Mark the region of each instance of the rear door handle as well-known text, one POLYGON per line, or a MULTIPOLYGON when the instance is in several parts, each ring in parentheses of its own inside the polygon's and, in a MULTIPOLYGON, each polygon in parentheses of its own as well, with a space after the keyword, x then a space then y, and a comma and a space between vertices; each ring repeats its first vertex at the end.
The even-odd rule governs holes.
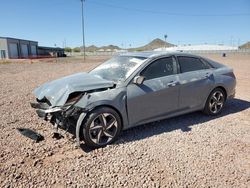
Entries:
POLYGON ((209 73, 205 73, 207 74, 203 77, 206 78, 208 78, 213 74, 209 73))
POLYGON ((179 83, 176 81, 172 81, 168 83, 167 86, 172 87, 177 85, 179 83))

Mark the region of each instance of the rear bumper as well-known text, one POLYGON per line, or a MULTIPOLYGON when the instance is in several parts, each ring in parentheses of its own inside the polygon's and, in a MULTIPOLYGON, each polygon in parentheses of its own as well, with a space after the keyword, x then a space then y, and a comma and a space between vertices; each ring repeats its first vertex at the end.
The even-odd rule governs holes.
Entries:
POLYGON ((235 93, 232 94, 227 97, 228 99, 232 99, 235 98, 235 93))
POLYGON ((234 85, 234 89, 232 89, 230 93, 228 93, 227 99, 231 99, 235 98, 236 90, 234 85))

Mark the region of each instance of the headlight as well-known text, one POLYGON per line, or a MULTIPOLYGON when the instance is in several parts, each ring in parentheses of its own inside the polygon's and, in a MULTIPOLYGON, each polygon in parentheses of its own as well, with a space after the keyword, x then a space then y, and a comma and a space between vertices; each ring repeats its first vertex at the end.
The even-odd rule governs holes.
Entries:
POLYGON ((71 94, 70 94, 65 104, 65 105, 69 106, 67 105, 71 105, 75 103, 80 100, 83 95, 83 93, 73 93, 71 94))

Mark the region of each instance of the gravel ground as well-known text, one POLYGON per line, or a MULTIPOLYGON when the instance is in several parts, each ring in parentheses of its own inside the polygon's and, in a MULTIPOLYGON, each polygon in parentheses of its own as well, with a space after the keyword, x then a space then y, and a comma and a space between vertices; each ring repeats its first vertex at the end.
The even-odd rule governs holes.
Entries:
POLYGON ((73 73, 90 70, 105 58, 88 59, 86 63, 81 63, 79 59, 49 60, 41 62, 24 62, 0 64, 0 149, 0 187, 126 187, 250 187, 250 83, 250 55, 230 55, 224 59, 216 55, 207 55, 234 68, 237 78, 237 93, 235 99, 228 101, 222 114, 217 117, 208 117, 199 112, 189 114, 134 128, 123 132, 118 141, 114 144, 101 149, 91 150, 84 147, 80 149, 75 149, 74 139, 71 134, 63 132, 64 138, 58 140, 52 139, 50 125, 38 118, 33 109, 29 106, 29 102, 34 100, 32 90, 44 82, 73 73), (15 128, 20 127, 30 128, 45 136, 45 140, 37 143, 19 134, 15 128))

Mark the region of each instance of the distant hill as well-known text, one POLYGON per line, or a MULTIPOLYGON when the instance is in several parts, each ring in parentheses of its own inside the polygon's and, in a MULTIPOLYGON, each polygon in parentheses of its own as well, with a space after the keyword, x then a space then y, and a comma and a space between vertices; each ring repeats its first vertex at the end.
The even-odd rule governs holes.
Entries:
POLYGON ((241 49, 250 49, 250 42, 248 42, 244 44, 238 47, 241 49))
POLYGON ((87 47, 84 49, 88 52, 93 52, 98 50, 98 47, 94 45, 92 45, 87 47))
POLYGON ((110 45, 106 46, 98 47, 94 45, 90 45, 92 46, 88 46, 84 49, 88 52, 103 51, 114 51, 122 49, 120 48, 119 47, 114 45, 110 45))
POLYGON ((106 50, 104 51, 109 50, 118 50, 122 49, 117 46, 113 45, 109 45, 107 46, 103 46, 99 48, 99 50, 102 49, 106 50))
MULTIPOLYGON (((143 46, 135 48, 130 48, 126 50, 131 51, 148 51, 153 50, 159 48, 165 47, 169 47, 176 46, 172 44, 164 41, 158 38, 156 39, 155 39, 149 43, 143 46)), ((104 46, 100 47, 94 46, 96 45, 90 45, 92 46, 88 46, 85 48, 87 52, 104 51, 113 51, 122 50, 119 46, 111 45, 104 46)))
POLYGON ((176 46, 172 44, 164 41, 158 38, 156 39, 155 39, 149 43, 141 47, 135 48, 131 48, 127 50, 132 51, 146 51, 153 50, 158 48, 167 47, 171 47, 176 46))

